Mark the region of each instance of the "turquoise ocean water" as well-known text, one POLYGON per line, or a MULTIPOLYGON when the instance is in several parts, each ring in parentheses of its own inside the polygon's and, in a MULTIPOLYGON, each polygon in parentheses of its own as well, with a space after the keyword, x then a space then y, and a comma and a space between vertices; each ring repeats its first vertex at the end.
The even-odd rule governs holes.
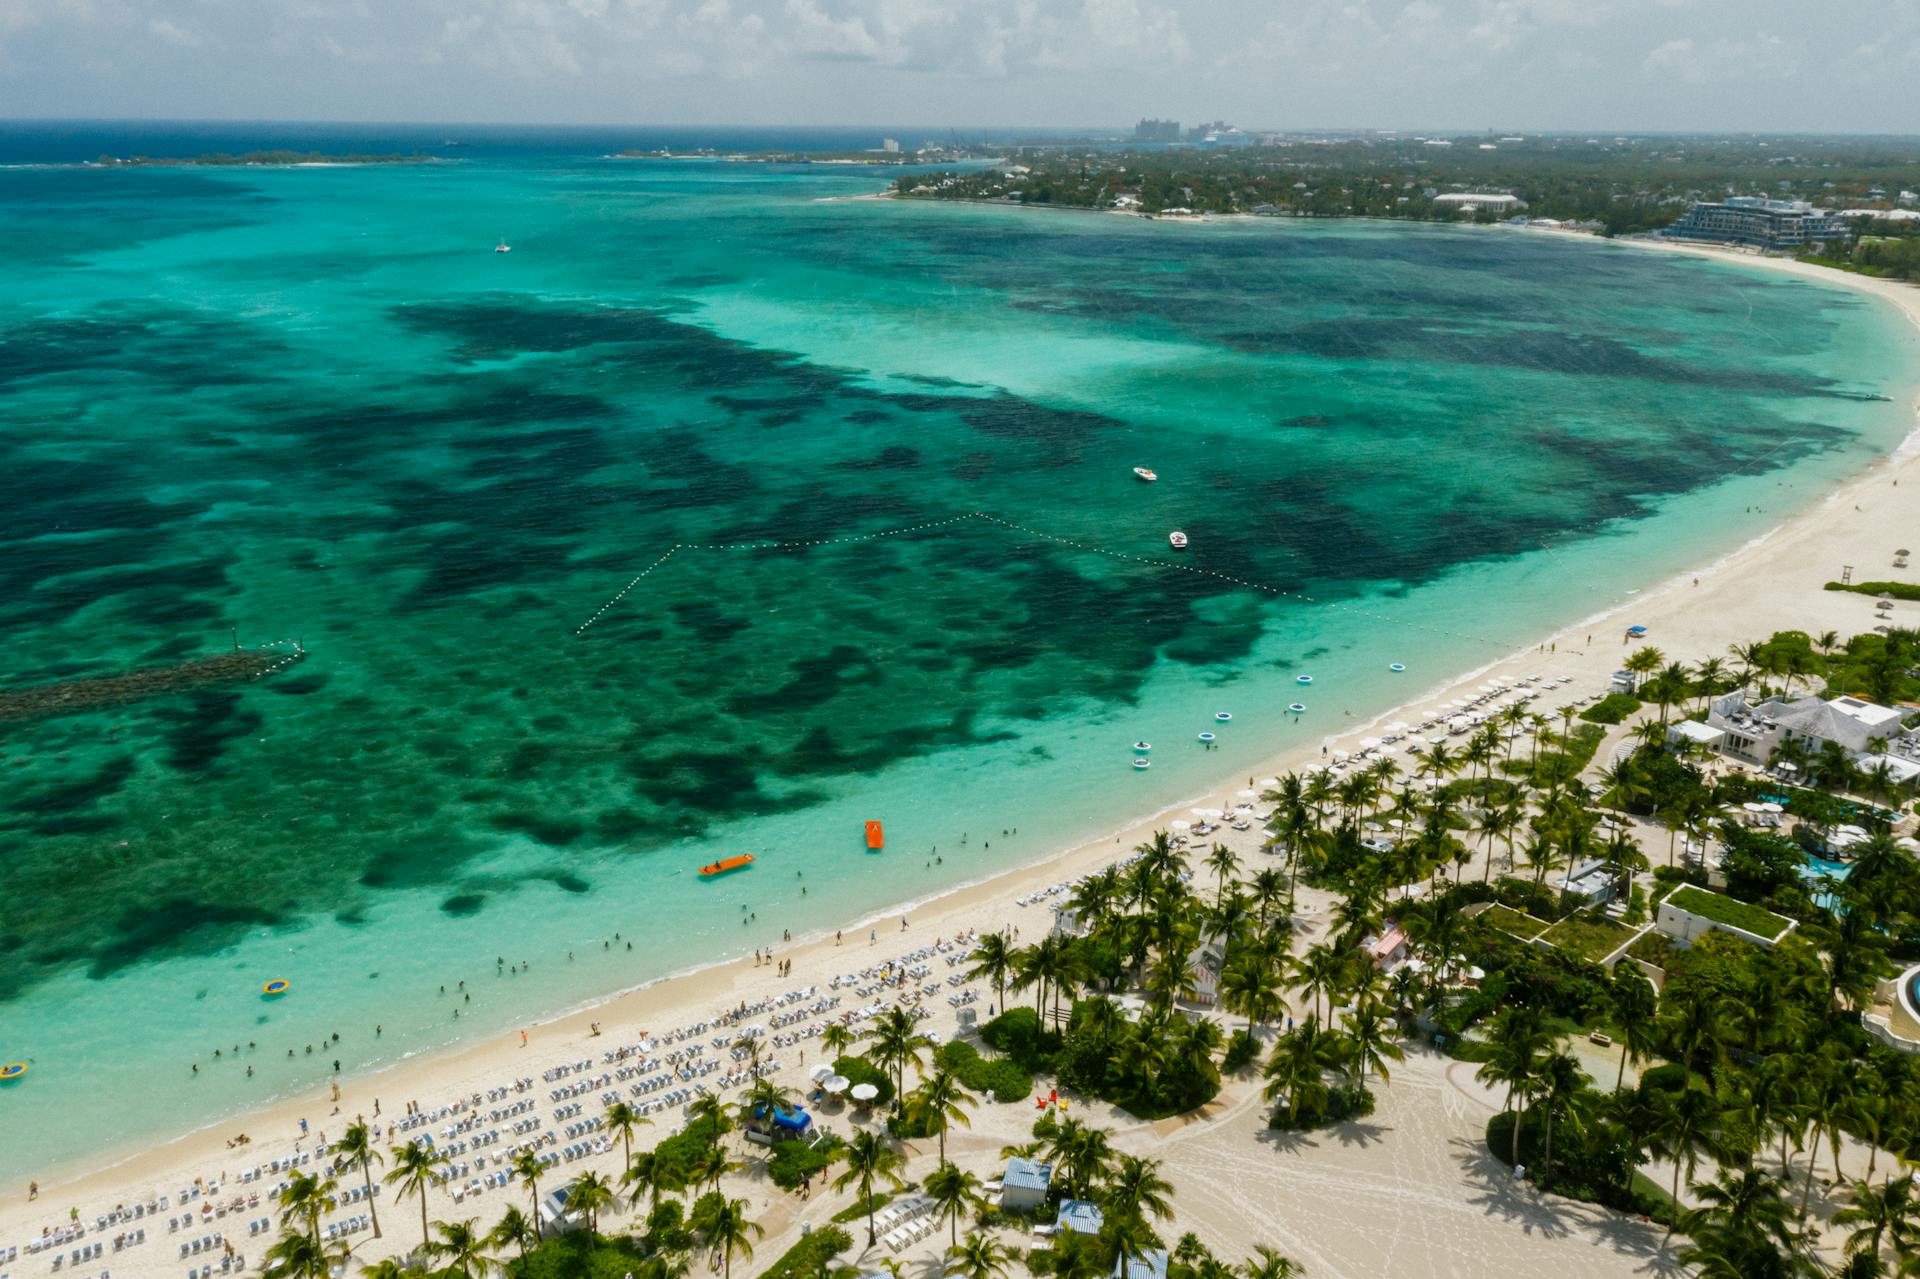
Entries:
POLYGON ((1043 855, 1398 700, 1760 533, 1895 445, 1910 426, 1901 407, 1847 396, 1901 390, 1916 355, 1910 330, 1853 294, 1724 266, 1535 236, 1418 227, 1164 222, 848 200, 881 184, 861 171, 602 159, 606 146, 519 139, 433 166, 241 171, 24 167, 0 171, 0 512, 0 688, 50 685, 298 638, 309 656, 257 683, 204 685, 77 713, 0 722, 0 1060, 31 1063, 27 1082, 0 1090, 9 1171, 88 1160, 398 1056, 500 1030, 642 981, 875 912, 1043 855), (699 881, 696 866, 744 850, 761 860, 724 884, 699 881), (1183 562, 1227 577, 1155 568, 1175 527, 1194 538, 1183 562), (886 820, 888 851, 864 853, 860 821, 886 820), (1131 769, 1129 742, 1155 742, 1151 772, 1131 769), (1194 739, 1231 710, 1216 752, 1194 739), (296 983, 287 1000, 259 999, 271 977, 296 983), (1229 577, 1310 595, 1275 599, 1229 577))

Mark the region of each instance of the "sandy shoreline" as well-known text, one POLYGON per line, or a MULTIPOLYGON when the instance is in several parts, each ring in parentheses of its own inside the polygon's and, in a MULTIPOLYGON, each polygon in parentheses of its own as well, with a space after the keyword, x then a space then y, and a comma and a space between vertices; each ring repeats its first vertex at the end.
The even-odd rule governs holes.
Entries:
MULTIPOLYGON (((400 1061, 377 1072, 342 1078, 338 1118, 325 1090, 241 1115, 101 1167, 97 1156, 64 1171, 7 1166, 0 1211, 0 1247, 24 1244, 77 1205, 84 1221, 120 1202, 133 1202, 293 1152, 301 1118, 317 1133, 335 1134, 355 1114, 397 1116, 409 1100, 428 1108, 468 1093, 629 1042, 642 1030, 657 1031, 708 1018, 716 1011, 811 984, 826 992, 829 977, 970 929, 1020 927, 1037 934, 1049 921, 1045 905, 1020 906, 1015 899, 1099 868, 1191 805, 1231 797, 1249 778, 1241 773, 1212 789, 1125 823, 1099 839, 906 907, 909 927, 900 928, 901 906, 844 926, 846 945, 836 947, 832 930, 782 949, 793 977, 743 959, 665 977, 530 1028, 530 1047, 513 1034, 400 1061), (240 1131, 254 1138, 246 1152, 229 1151, 224 1141, 240 1131), (24 1202, 29 1177, 41 1181, 40 1201, 24 1202), (604 1025, 604 1039, 589 1040, 589 1024, 604 1025), (878 931, 877 945, 860 938, 871 928, 878 931)), ((1709 565, 1675 575, 1594 616, 1525 642, 1508 655, 1423 692, 1372 722, 1352 721, 1326 745, 1349 743, 1382 719, 1417 718, 1420 707, 1460 696, 1491 676, 1571 675, 1574 683, 1540 707, 1600 690, 1624 653, 1618 634, 1625 610, 1651 631, 1647 639, 1674 657, 1692 660, 1786 627, 1853 633, 1873 626, 1870 598, 1820 590, 1845 562, 1861 577, 1889 576, 1890 550, 1909 536, 1920 513, 1920 467, 1912 433, 1893 457, 1880 459, 1809 509, 1709 565)), ((1705 247, 1634 241, 1628 246, 1726 260, 1857 290, 1890 302, 1920 331, 1920 288, 1705 247)), ((148 1244, 102 1261, 121 1274, 178 1273, 172 1241, 150 1229, 148 1244)), ((430 1207, 442 1219, 482 1214, 484 1224, 517 1195, 494 1191, 483 1205, 456 1210, 441 1196, 430 1207)), ((1253 777, 1273 776, 1321 757, 1318 744, 1277 756, 1251 772, 1253 777)), ((1913 383, 1890 386, 1920 415, 1913 383)), ((388 1232, 387 1252, 410 1237, 398 1221, 388 1232)), ((664 1115, 642 1141, 656 1140, 673 1126, 664 1115)), ((934 999, 937 1027, 951 1021, 942 999, 934 999)), ((790 1084, 805 1076, 794 1061, 782 1071, 790 1084)), ((1920 606, 1902 605, 1901 624, 1912 624, 1920 606)), ((778 1255, 772 1221, 763 1259, 778 1255)), ((48 1257, 33 1258, 31 1273, 43 1273, 48 1257)), ((1236 841, 1250 853, 1257 830, 1236 841)), ((24 1252, 13 1273, 30 1273, 24 1252)))

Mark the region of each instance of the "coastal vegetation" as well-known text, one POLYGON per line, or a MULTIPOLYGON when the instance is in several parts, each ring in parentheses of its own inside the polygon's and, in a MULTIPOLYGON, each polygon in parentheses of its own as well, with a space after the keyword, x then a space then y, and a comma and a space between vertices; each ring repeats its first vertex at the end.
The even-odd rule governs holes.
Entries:
MULTIPOLYGON (((1407 760, 1282 776, 1268 792, 1263 864, 1161 831, 1121 862, 1077 881, 1048 933, 1021 944, 1005 932, 984 935, 967 958, 969 976, 990 983, 999 1011, 972 1038, 937 1044, 901 1004, 831 1036, 835 1070, 881 1094, 851 1132, 734 1150, 734 1127, 795 1101, 768 1078, 753 1082, 732 1109, 703 1096, 680 1131, 635 1152, 633 1122, 614 1126, 626 1171, 616 1180, 585 1172, 563 1182, 567 1221, 541 1223, 541 1191, 559 1176, 528 1151, 513 1162, 527 1196, 493 1227, 429 1220, 425 1193, 445 1171, 424 1142, 374 1152, 362 1131, 339 1147, 334 1173, 371 1185, 372 1171, 420 1206, 420 1242, 410 1261, 366 1268, 379 1279, 411 1274, 674 1279, 698 1256, 723 1275, 752 1262, 763 1227, 728 1184, 752 1160, 790 1193, 830 1187, 846 1201, 762 1273, 795 1278, 869 1267, 885 1210, 917 1179, 918 1211, 944 1235, 948 1273, 1001 1279, 1017 1256, 999 1232, 1045 1219, 1069 1199, 1094 1205, 1024 1258, 1033 1275, 1078 1279, 1166 1250, 1169 1277, 1271 1279, 1301 1273, 1295 1262, 1263 1249, 1233 1265, 1174 1227, 1178 1185, 1157 1159, 1125 1151, 1081 1110, 1095 1098, 1143 1120, 1196 1111, 1229 1085, 1257 1091, 1271 1130, 1294 1133, 1365 1122, 1409 1053, 1441 1052, 1468 1063, 1499 1104, 1482 1133, 1487 1154, 1542 1191, 1660 1222, 1673 1261, 1704 1275, 1830 1274, 1828 1231, 1844 1231, 1842 1272, 1851 1278, 1912 1272, 1920 1210, 1904 1160, 1920 1147, 1920 1058, 1891 1049, 1862 1025, 1878 981, 1920 953, 1920 864, 1895 845, 1884 810, 1843 794, 1860 775, 1813 771, 1793 834, 1742 824, 1728 798, 1781 786, 1735 769, 1718 777, 1665 728, 1718 690, 1747 683, 1810 688, 1897 660, 1889 678, 1904 688, 1916 636, 1898 631, 1850 640, 1786 633, 1689 666, 1642 647, 1627 664, 1641 682, 1623 725, 1573 724, 1573 714, 1492 713, 1461 745, 1424 743, 1407 760), (1052 1178, 1039 1208, 1002 1209, 949 1147, 994 1102, 1023 1102, 1036 1093, 1042 1109, 1025 1140, 1001 1151, 1046 1162, 1052 1178), (1803 871, 1835 811, 1867 823, 1844 876, 1815 893, 1803 871), (1667 938, 1642 924, 1650 897, 1742 931, 1667 938), (1722 846, 1718 864, 1640 848, 1657 825, 1722 846), (1294 944, 1300 885, 1330 894, 1312 943, 1294 944), (1633 749, 1597 767, 1595 746, 1608 731, 1633 749), (1600 901, 1573 887, 1602 867, 1600 901), (626 1211, 631 1232, 606 1229, 626 1211)), ((317 1229, 337 1190, 325 1173, 294 1176, 280 1194, 283 1234, 270 1255, 273 1279, 321 1279, 333 1256, 317 1229)))
MULTIPOLYGON (((1696 199, 1723 199, 1729 191, 1867 204, 1920 188, 1920 146, 1902 140, 1721 138, 1449 137, 1273 135, 1252 145, 1211 148, 1118 147, 1063 144, 1014 148, 1006 164, 986 170, 904 174, 894 182, 895 193, 908 198, 990 200, 1032 205, 1163 213, 1234 213, 1487 222, 1510 216, 1508 210, 1440 198, 1485 193, 1512 195, 1524 203, 1526 214, 1619 235, 1666 227, 1696 199)), ((1872 264, 1906 265, 1905 247, 1873 250, 1872 264)))

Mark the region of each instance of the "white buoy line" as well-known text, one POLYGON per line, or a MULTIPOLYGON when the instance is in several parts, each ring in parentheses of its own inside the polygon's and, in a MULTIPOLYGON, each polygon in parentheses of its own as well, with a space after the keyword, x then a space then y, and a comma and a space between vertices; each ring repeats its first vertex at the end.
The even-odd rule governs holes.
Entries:
POLYGON ((1509 652, 1513 646, 1511 641, 1408 621, 1349 604, 1317 599, 1310 595, 1194 565, 1121 551, 1046 532, 986 512, 974 511, 957 516, 869 533, 810 540, 676 544, 635 576, 575 630, 576 636, 583 634, 629 594, 644 579, 682 551, 776 550, 797 551, 828 546, 870 542, 977 520, 987 522, 1057 544, 1153 568, 1195 574, 1278 597, 1297 600, 1339 610, 1393 626, 1475 641, 1509 652))

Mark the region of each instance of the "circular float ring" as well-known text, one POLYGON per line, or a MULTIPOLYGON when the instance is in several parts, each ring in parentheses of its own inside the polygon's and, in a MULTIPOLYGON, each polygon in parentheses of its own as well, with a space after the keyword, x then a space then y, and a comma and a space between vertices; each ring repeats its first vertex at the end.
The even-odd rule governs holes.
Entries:
POLYGON ((285 979, 274 979, 265 983, 262 988, 262 993, 270 997, 283 995, 290 990, 290 982, 285 979))

